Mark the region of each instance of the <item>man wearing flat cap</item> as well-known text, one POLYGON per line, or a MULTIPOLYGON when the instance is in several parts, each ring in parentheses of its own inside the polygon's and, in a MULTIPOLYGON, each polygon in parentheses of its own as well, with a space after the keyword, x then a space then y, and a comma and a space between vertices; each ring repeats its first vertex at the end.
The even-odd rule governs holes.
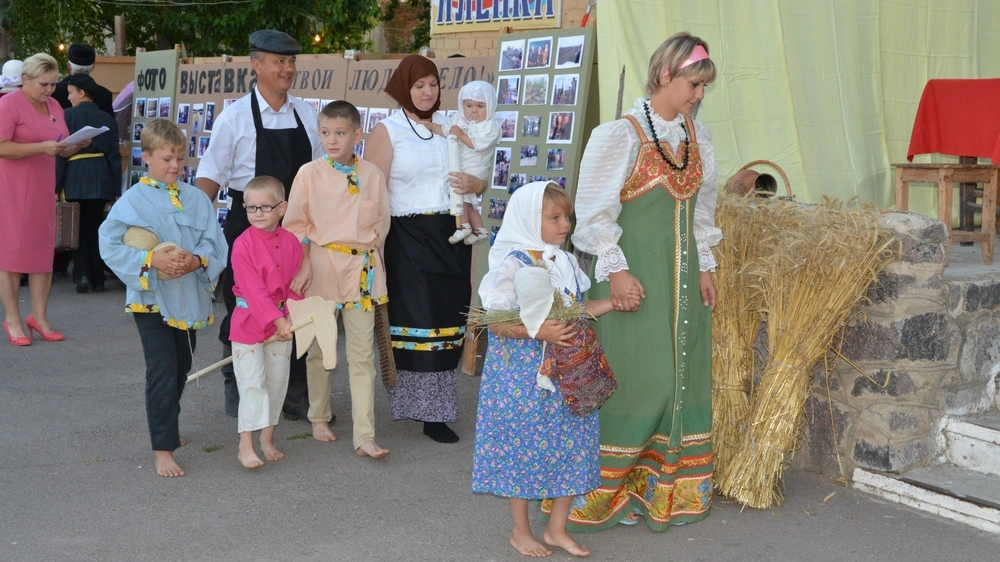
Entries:
MULTIPOLYGON (((249 47, 252 67, 256 82, 250 93, 234 102, 218 115, 213 126, 211 142, 198 166, 196 185, 214 201, 221 186, 228 184, 230 210, 223 229, 231 251, 234 240, 250 225, 243 207, 243 189, 250 180, 261 175, 273 176, 283 183, 287 200, 293 180, 301 166, 324 155, 317 128, 317 113, 313 107, 299 98, 288 94, 296 76, 296 55, 301 53, 301 46, 288 34, 274 30, 257 30, 249 36, 249 47)), ((286 419, 307 419, 308 403, 305 357, 298 359, 293 345, 288 388, 283 408, 286 419)), ((224 356, 232 355, 229 337, 230 320, 236 304, 231 260, 225 271, 222 288, 227 315, 220 325, 220 339, 224 346, 224 356)), ((239 396, 233 369, 231 365, 223 369, 226 398, 225 405, 226 414, 238 416, 239 396)))
POLYGON ((105 205, 119 195, 121 186, 121 157, 118 145, 118 129, 116 120, 98 107, 93 98, 103 89, 87 74, 73 74, 67 80, 68 97, 73 107, 65 111, 65 120, 69 132, 73 133, 87 126, 98 128, 105 126, 109 130, 93 138, 90 145, 68 158, 56 158, 57 172, 56 190, 69 202, 78 202, 80 206, 80 246, 73 254, 73 278, 78 293, 86 293, 92 289, 96 292, 103 292, 105 284, 105 267, 100 255, 98 243, 98 230, 104 219, 105 205))
MULTIPOLYGON (((93 69, 96 58, 95 50, 88 45, 72 44, 68 52, 68 60, 69 76, 58 82, 51 97, 57 100, 64 109, 72 107, 68 97, 68 79, 74 75, 89 75, 93 69)), ((111 92, 102 86, 96 84, 96 89, 93 94, 93 102, 102 110, 114 117, 114 111, 112 107, 112 97, 111 92)))

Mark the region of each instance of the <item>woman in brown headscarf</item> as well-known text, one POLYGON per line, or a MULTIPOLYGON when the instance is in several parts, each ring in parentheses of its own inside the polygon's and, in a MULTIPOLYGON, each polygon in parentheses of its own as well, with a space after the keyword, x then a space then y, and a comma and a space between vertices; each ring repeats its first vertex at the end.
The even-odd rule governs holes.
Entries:
POLYGON ((449 244, 448 237, 454 232, 454 220, 449 213, 449 189, 461 194, 483 192, 486 183, 471 175, 448 171, 448 144, 442 127, 448 120, 437 112, 440 105, 439 73, 433 62, 421 56, 411 55, 403 59, 391 78, 386 90, 403 108, 373 128, 364 156, 379 167, 385 175, 390 196, 391 225, 384 251, 393 352, 397 370, 397 384, 388 391, 394 419, 412 419, 424 422, 424 433, 437 442, 456 443, 460 438, 445 424, 457 418, 456 369, 461 358, 466 322, 464 314, 471 302, 471 246, 449 244))

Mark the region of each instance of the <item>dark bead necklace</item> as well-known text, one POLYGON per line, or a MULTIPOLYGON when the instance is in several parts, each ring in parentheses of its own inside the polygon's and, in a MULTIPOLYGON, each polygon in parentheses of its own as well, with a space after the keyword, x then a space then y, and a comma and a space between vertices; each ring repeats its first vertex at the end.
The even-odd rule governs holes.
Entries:
MULTIPOLYGON (((651 117, 649 102, 644 102, 644 109, 647 122, 657 149, 662 158, 669 166, 675 170, 685 170, 688 164, 689 152, 689 137, 684 122, 680 124, 685 133, 684 146, 685 147, 682 165, 678 166, 666 155, 662 148, 656 132, 651 117)), ((678 150, 681 148, 679 144, 678 150)))
POLYGON ((411 129, 418 138, 425 141, 429 141, 433 139, 434 134, 432 130, 430 136, 426 138, 421 136, 416 130, 414 125, 412 121, 408 116, 404 110, 400 110, 404 112, 404 116, 409 124, 411 129))

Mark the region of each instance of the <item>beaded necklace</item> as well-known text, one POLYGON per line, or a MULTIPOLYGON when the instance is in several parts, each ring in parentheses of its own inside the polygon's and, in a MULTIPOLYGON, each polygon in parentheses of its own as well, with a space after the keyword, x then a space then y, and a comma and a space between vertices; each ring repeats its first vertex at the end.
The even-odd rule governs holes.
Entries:
POLYGON ((408 116, 404 110, 400 110, 404 112, 404 117, 407 121, 415 135, 420 139, 425 141, 429 141, 433 139, 434 134, 435 133, 431 132, 430 136, 426 138, 421 136, 416 130, 414 125, 412 121, 408 116))
POLYGON ((176 183, 170 184, 151 179, 147 176, 144 176, 139 179, 140 183, 153 187, 157 189, 162 189, 166 191, 170 197, 171 203, 178 212, 183 212, 184 210, 179 198, 179 189, 176 183))
MULTIPOLYGON (((685 135, 684 144, 685 148, 682 165, 678 167, 666 154, 663 150, 654 127, 650 112, 650 107, 647 101, 643 105, 647 122, 652 135, 653 141, 661 157, 669 166, 675 170, 684 170, 688 164, 689 155, 688 144, 690 139, 684 123, 681 123, 681 127, 684 131, 685 135)), ((679 144, 678 150, 681 148, 679 144)))
POLYGON ((354 194, 360 193, 358 178, 358 158, 355 153, 353 156, 353 165, 344 165, 332 159, 329 155, 325 155, 326 162, 336 169, 338 171, 347 175, 348 177, 348 187, 349 193, 354 194))

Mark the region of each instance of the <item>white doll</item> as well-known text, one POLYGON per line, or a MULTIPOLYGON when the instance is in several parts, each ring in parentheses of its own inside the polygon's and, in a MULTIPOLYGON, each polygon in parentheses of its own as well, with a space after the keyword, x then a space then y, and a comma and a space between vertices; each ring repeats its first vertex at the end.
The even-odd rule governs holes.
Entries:
MULTIPOLYGON (((493 86, 486 81, 474 81, 465 85, 458 94, 459 108, 452 118, 448 134, 450 170, 468 173, 488 182, 491 175, 493 165, 494 149, 499 141, 501 133, 499 124, 495 118, 496 96, 493 86)), ((456 217, 457 229, 449 239, 449 243, 456 244, 463 240, 469 246, 487 239, 489 235, 476 208, 477 196, 473 194, 459 195, 452 192, 450 196, 450 213, 456 217)))

